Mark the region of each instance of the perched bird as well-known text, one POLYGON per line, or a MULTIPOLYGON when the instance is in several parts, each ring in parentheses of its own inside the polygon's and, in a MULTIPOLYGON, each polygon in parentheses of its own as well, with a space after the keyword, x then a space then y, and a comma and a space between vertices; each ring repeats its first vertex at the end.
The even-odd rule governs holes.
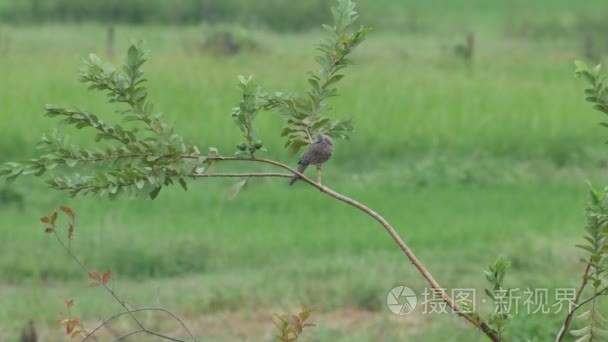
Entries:
MULTIPOLYGON (((297 170, 299 173, 303 173, 309 165, 314 165, 319 166, 329 160, 332 155, 334 151, 333 142, 330 137, 323 134, 319 133, 315 142, 310 145, 307 151, 303 153, 301 157, 299 162, 299 166, 297 170)), ((299 175, 294 175, 289 184, 292 185, 299 179, 299 175)))

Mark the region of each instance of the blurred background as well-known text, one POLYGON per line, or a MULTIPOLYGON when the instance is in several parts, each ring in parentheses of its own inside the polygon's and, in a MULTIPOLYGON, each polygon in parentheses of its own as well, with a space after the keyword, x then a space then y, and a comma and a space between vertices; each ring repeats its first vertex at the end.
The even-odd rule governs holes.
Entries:
MULTIPOLYGON (((485 267, 501 254, 514 264, 505 284, 513 288, 569 288, 577 286, 582 269, 575 247, 583 235, 586 179, 601 187, 606 180, 605 130, 596 124, 603 118, 583 100, 584 81, 573 78, 575 58, 595 65, 608 57, 608 5, 605 1, 359 0, 360 23, 374 28, 358 48, 339 88, 339 96, 330 100, 332 118, 354 117, 356 129, 350 141, 337 141, 335 157, 323 167, 325 184, 366 204, 386 217, 445 288, 477 288, 477 308, 486 314, 494 308, 482 304, 485 267)), ((377 222, 299 182, 291 188, 282 179, 252 180, 234 201, 227 198, 234 180, 203 179, 190 182, 190 190, 167 189, 154 201, 140 199, 68 198, 66 194, 46 189, 41 178, 23 178, 10 185, 0 184, 0 340, 12 342, 31 319, 45 342, 66 340, 55 321, 64 309, 62 298, 74 298, 74 311, 89 327, 121 309, 100 290, 87 288, 88 281, 37 221, 61 203, 70 205, 79 213, 73 250, 93 269, 113 269, 117 290, 134 306, 163 306, 184 318, 203 341, 269 341, 273 336, 272 313, 295 312, 301 304, 318 306, 312 320, 318 325, 307 334, 312 341, 484 341, 483 337, 454 315, 423 314, 420 309, 402 317, 389 312, 385 299, 391 288, 402 284, 421 294, 427 285, 377 222)), ((111 123, 121 120, 102 94, 89 91, 77 81, 81 58, 93 53, 116 64, 123 63, 130 40, 145 40, 152 52, 145 68, 152 101, 184 137, 204 150, 212 146, 231 156, 241 137, 229 114, 240 100, 237 75, 253 75, 266 91, 305 92, 307 72, 316 68, 314 46, 324 35, 319 25, 331 22, 330 0, 127 0, 0 0, 0 163, 35 157, 38 139, 56 129, 56 121, 42 117, 46 103, 89 110, 111 123)), ((564 312, 515 316, 507 329, 514 342, 536 337, 538 341, 552 340, 562 324, 564 312)), ((264 113, 256 120, 269 157, 295 165, 298 156, 288 156, 279 133, 283 122, 276 114, 264 113)), ((88 147, 94 144, 92 136, 61 127, 59 132, 88 147)), ((145 322, 172 332, 178 328, 163 317, 148 315, 145 322)), ((132 329, 127 319, 112 325, 117 332, 132 329)))

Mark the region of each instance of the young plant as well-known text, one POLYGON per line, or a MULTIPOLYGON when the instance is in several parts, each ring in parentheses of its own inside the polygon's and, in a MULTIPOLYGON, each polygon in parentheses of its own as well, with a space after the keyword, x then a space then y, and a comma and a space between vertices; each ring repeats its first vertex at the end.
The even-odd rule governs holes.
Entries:
MULTIPOLYGON (((588 257, 579 259, 585 264, 580 286, 576 293, 574 301, 569 309, 565 320, 556 338, 558 342, 563 340, 568 331, 575 312, 584 307, 588 309, 577 317, 586 324, 581 328, 569 332, 577 337, 579 342, 605 340, 608 336, 608 321, 600 311, 598 303, 601 296, 608 295, 608 188, 597 190, 589 183, 589 199, 586 210, 587 219, 585 242, 576 246, 586 252, 588 257), (589 284, 592 288, 589 297, 581 300, 582 295, 589 284)), ((601 73, 601 66, 599 65, 591 69, 584 63, 576 60, 576 75, 585 79, 589 85, 585 91, 586 101, 593 103, 593 108, 608 115, 608 94, 606 90, 606 78, 601 73)), ((601 125, 608 127, 608 123, 601 123, 601 125)))
POLYGON ((320 67, 317 71, 310 72, 310 76, 307 80, 309 87, 306 98, 278 92, 270 96, 265 94, 264 98, 266 102, 263 108, 281 113, 286 120, 286 124, 281 133, 287 140, 285 146, 290 153, 296 153, 303 147, 312 143, 314 139, 319 132, 335 138, 347 139, 353 128, 351 119, 333 121, 328 117, 320 114, 329 109, 325 102, 329 97, 337 96, 337 89, 335 85, 345 76, 339 72, 352 63, 348 57, 356 46, 363 42, 369 29, 361 26, 356 31, 353 27, 358 16, 353 2, 340 0, 337 7, 331 9, 334 20, 334 26, 322 25, 328 33, 328 37, 322 40, 317 49, 322 53, 314 58, 320 67))
POLYGON ((489 265, 489 270, 485 272, 486 279, 491 284, 491 289, 486 288, 485 293, 492 299, 495 309, 487 322, 497 331, 499 339, 503 338, 504 329, 509 317, 509 313, 511 306, 510 291, 504 288, 504 278, 511 265, 510 262, 501 257, 499 257, 494 264, 489 265))
POLYGON ((103 273, 88 268, 73 252, 71 248, 71 242, 73 241, 76 222, 76 213, 72 208, 65 206, 60 206, 50 214, 41 218, 40 221, 45 224, 45 232, 49 234, 53 234, 60 245, 69 256, 83 271, 89 279, 90 283, 87 287, 102 287, 124 310, 103 321, 93 329, 88 330, 78 317, 73 316, 72 311, 74 304, 74 300, 65 300, 66 309, 67 313, 61 313, 60 318, 57 323, 65 326, 66 335, 72 338, 81 337, 83 342, 90 339, 97 340, 97 334, 101 328, 106 327, 114 320, 122 316, 128 315, 137 325, 137 329, 120 335, 116 337, 115 341, 123 339, 136 334, 145 334, 166 340, 175 341, 183 341, 148 328, 135 314, 141 312, 159 312, 167 314, 177 322, 193 341, 198 341, 182 320, 174 314, 163 308, 155 307, 133 308, 120 296, 109 282, 112 277, 112 271, 108 270, 103 273), (58 213, 63 213, 67 219, 67 223, 65 229, 65 235, 60 235, 58 231, 58 213))
POLYGON ((300 312, 296 315, 287 315, 285 314, 281 315, 275 314, 276 321, 274 322, 279 334, 275 336, 278 342, 294 342, 298 340, 306 328, 315 327, 315 324, 308 322, 311 317, 311 313, 316 309, 303 306, 300 312))
POLYGON ((589 200, 586 211, 587 219, 585 243, 576 246, 588 254, 588 258, 580 258, 585 265, 585 272, 583 276, 583 289, 588 283, 592 288, 592 295, 588 300, 584 300, 571 309, 571 313, 588 303, 589 308, 578 316, 578 319, 585 321, 587 325, 577 330, 570 331, 571 335, 578 336, 581 341, 599 340, 608 337, 608 321, 599 310, 598 306, 599 296, 608 294, 608 279, 606 276, 608 272, 608 265, 606 261, 608 257, 608 191, 599 191, 590 186, 589 193, 589 200))

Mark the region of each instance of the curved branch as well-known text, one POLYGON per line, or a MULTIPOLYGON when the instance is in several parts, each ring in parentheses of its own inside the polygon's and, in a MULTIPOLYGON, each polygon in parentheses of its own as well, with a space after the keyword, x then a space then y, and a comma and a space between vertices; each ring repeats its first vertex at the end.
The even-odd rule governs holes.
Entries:
MULTIPOLYGON (((603 289, 595 293, 589 297, 583 300, 571 307, 568 313, 566 320, 562 326, 558 335, 556 339, 556 342, 562 341, 566 333, 573 316, 576 311, 589 302, 595 299, 600 296, 608 294, 608 287, 604 287, 603 289)), ((574 303, 580 299, 580 294, 579 293, 576 299, 574 303)))
POLYGON ((141 329, 140 330, 136 330, 123 335, 118 337, 113 340, 113 342, 121 340, 133 335, 144 332, 146 332, 145 330, 141 329))
POLYGON ((225 177, 241 177, 245 178, 250 177, 274 177, 291 178, 293 175, 285 173, 212 173, 208 174, 200 173, 196 173, 191 175, 191 177, 202 178, 225 177))
POLYGON ((114 341, 118 341, 123 339, 129 336, 134 335, 138 333, 145 333, 151 335, 156 336, 160 338, 176 342, 186 342, 183 340, 179 339, 168 336, 149 330, 145 328, 141 328, 141 329, 133 331, 124 335, 120 336, 113 340, 114 341))
POLYGON ((576 311, 577 310, 584 305, 589 302, 600 296, 607 295, 608 293, 608 287, 604 287, 603 289, 597 292, 593 295, 581 301, 579 304, 575 305, 572 311, 576 311))
POLYGON ((291 178, 294 174, 299 176, 301 180, 321 190, 322 186, 306 176, 285 164, 275 161, 271 159, 261 158, 248 158, 226 157, 208 157, 204 160, 209 161, 230 161, 253 162, 264 163, 276 166, 281 168, 291 173, 292 174, 288 176, 291 178))
POLYGON ((581 295, 587 284, 588 280, 587 276, 589 275, 592 260, 590 259, 587 263, 585 268, 584 273, 581 279, 581 283, 576 293, 573 303, 575 306, 570 308, 563 324, 556 338, 555 342, 561 342, 564 338, 567 332, 572 320, 575 310, 583 304, 578 303, 581 295))
POLYGON ((237 161, 265 163, 279 167, 299 176, 301 180, 318 189, 322 192, 334 198, 350 205, 369 215, 381 224, 403 252, 404 252, 410 261, 433 289, 437 293, 439 293, 443 301, 459 315, 481 330, 494 342, 499 342, 500 338, 497 332, 480 319, 477 318, 461 308, 447 293, 439 284, 391 225, 379 214, 370 208, 361 203, 343 195, 323 185, 312 180, 288 166, 284 164, 270 159, 258 158, 241 159, 233 157, 208 157, 207 160, 214 161, 237 161))
MULTIPOLYGON (((134 314, 134 312, 149 310, 153 310, 166 312, 179 322, 187 333, 192 337, 193 341, 197 340, 182 320, 168 310, 156 308, 130 309, 124 300, 123 300, 110 288, 104 283, 100 284, 125 310, 125 311, 110 318, 85 336, 82 341, 84 341, 91 337, 96 338, 92 335, 108 322, 117 317, 127 314, 136 322, 140 329, 133 333, 145 332, 151 335, 157 336, 161 338, 173 341, 184 341, 155 332, 148 329, 140 322, 134 314)), ((92 273, 72 252, 68 245, 63 242, 57 233, 56 228, 53 233, 59 243, 73 260, 88 274, 92 273)), ((119 340, 130 335, 125 335, 114 340, 119 340)))
MULTIPOLYGON (((144 307, 135 309, 118 313, 110 317, 105 320, 93 330, 87 333, 87 335, 80 341, 82 342, 86 341, 90 337, 94 336, 95 333, 104 326, 113 320, 127 314, 144 311, 160 311, 166 313, 171 316, 176 320, 189 332, 182 320, 170 311, 169 310, 157 307, 144 307)), ((194 336, 190 336, 195 340, 196 340, 194 336)))

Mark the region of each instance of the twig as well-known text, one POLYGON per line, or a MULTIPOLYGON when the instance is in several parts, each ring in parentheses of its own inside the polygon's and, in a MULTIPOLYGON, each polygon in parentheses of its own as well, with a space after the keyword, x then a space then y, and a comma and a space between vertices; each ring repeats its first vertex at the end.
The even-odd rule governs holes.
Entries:
POLYGON ((139 333, 146 332, 144 329, 140 329, 140 330, 133 331, 118 337, 112 341, 118 341, 130 336, 134 335, 139 333))
MULTIPOLYGON (((132 313, 144 311, 160 311, 170 315, 181 324, 184 329, 190 333, 184 322, 178 317, 174 314, 168 310, 162 308, 156 307, 145 307, 139 308, 123 312, 118 313, 108 318, 104 321, 98 326, 90 332, 85 337, 81 342, 86 341, 89 337, 93 337, 96 332, 104 326, 106 326, 108 323, 117 318, 127 314, 132 313)), ((195 337, 191 335, 192 339, 196 341, 195 337)))
MULTIPOLYGON (((581 301, 577 304, 571 306, 569 310, 568 315, 556 339, 556 342, 560 341, 564 338, 570 323, 575 312, 589 302, 602 295, 608 294, 608 287, 606 287, 601 290, 596 292, 589 297, 581 301)), ((580 297, 580 293, 577 293, 577 296, 574 301, 578 301, 580 297)))
POLYGON ((572 311, 575 311, 581 307, 585 304, 593 300, 597 297, 599 296, 608 294, 608 287, 605 287, 605 288, 597 292, 593 295, 581 301, 579 304, 575 305, 572 311))
MULTIPOLYGON (((109 323, 106 323, 102 325, 114 338, 121 336, 121 333, 120 333, 113 328, 109 323)), ((88 334, 84 337, 87 337, 94 333, 86 333, 88 334)), ((103 321, 101 318, 100 321, 103 321)), ((92 335, 93 337, 95 336, 93 335, 92 335)))
POLYGON ((211 173, 207 174, 203 173, 195 173, 190 176, 200 178, 224 177, 276 177, 291 178, 292 175, 284 173, 211 173))
POLYGON ((312 180, 288 166, 284 164, 270 159, 256 158, 243 159, 232 157, 208 157, 207 160, 212 161, 236 161, 264 163, 274 165, 299 176, 301 180, 318 189, 322 192, 336 199, 346 203, 360 210, 373 218, 381 224, 420 273, 434 290, 441 295, 442 300, 459 315, 481 330, 494 342, 501 342, 497 332, 479 318, 464 311, 459 306, 446 292, 439 284, 420 261, 395 230, 383 217, 368 207, 323 185, 312 180))
POLYGON ((565 336, 571 323, 575 310, 578 309, 578 304, 581 295, 584 289, 587 284, 588 280, 587 275, 588 277, 591 265, 591 258, 587 263, 582 278, 581 283, 578 289, 573 302, 574 306, 571 306, 566 317, 564 322, 556 338, 555 342, 561 342, 565 336))
MULTIPOLYGON (((140 328, 136 333, 142 332, 172 341, 179 341, 183 342, 183 340, 178 339, 155 332, 148 329, 140 322, 134 314, 135 312, 144 310, 131 309, 127 306, 126 302, 119 297, 116 293, 105 284, 101 284, 106 291, 111 294, 116 301, 125 309, 125 312, 120 314, 129 314, 131 318, 135 321, 140 328)), ((70 248, 63 242, 55 229, 54 234, 59 243, 73 260, 88 274, 91 272, 72 252, 70 248)), ((163 309, 162 311, 168 313, 176 319, 181 324, 185 331, 189 334, 193 341, 196 341, 196 339, 190 330, 186 326, 183 321, 173 314, 168 311, 163 309)), ((103 323, 90 333, 85 336, 82 341, 84 341, 88 338, 103 325, 103 323)), ((125 337, 130 336, 127 334, 114 340, 119 340, 125 337)), ((118 317, 119 315, 112 318, 118 317)))
MULTIPOLYGON (((88 274, 91 272, 72 252, 70 248, 61 240, 55 229, 54 233, 58 241, 72 259, 88 274)), ((141 322, 134 316, 126 306, 125 301, 120 300, 115 293, 104 284, 103 286, 119 303, 126 310, 130 313, 133 320, 139 325, 141 329, 145 329, 141 322)))

